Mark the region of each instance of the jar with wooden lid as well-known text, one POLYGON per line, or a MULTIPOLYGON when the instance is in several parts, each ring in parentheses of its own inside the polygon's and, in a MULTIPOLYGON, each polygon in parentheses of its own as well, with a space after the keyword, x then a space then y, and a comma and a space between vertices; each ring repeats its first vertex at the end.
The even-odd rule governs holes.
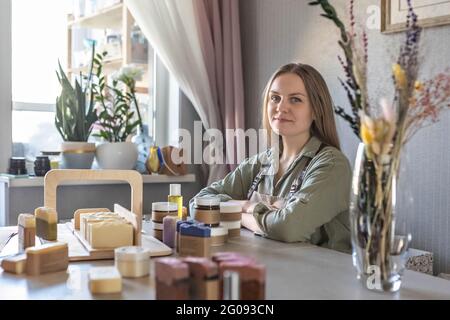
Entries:
POLYGON ((220 202, 220 218, 221 216, 220 226, 228 229, 228 237, 236 237, 240 236, 241 225, 242 213, 242 206, 238 203, 231 201, 226 202, 220 202))
POLYGON ((215 227, 219 226, 220 222, 220 197, 208 196, 210 197, 205 197, 195 198, 194 203, 193 218, 197 221, 201 222, 211 227, 215 227))
POLYGON ((167 202, 156 202, 152 204, 152 222, 154 235, 158 240, 163 241, 163 221, 164 217, 169 216, 178 216, 178 207, 177 203, 167 202))

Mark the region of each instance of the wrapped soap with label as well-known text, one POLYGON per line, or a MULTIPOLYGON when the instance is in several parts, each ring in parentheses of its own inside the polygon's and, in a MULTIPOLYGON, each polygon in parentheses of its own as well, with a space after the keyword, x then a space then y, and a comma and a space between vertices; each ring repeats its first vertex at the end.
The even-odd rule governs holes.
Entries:
POLYGON ((203 224, 180 224, 179 244, 179 248, 178 253, 182 256, 189 256, 208 257, 210 256, 211 238, 211 228, 203 224))

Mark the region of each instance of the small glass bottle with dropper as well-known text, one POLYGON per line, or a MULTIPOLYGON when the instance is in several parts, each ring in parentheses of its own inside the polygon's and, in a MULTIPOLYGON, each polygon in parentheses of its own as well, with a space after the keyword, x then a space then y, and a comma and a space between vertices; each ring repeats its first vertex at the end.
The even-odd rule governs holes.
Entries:
POLYGON ((172 202, 177 204, 178 208, 178 217, 181 221, 183 218, 183 198, 181 194, 181 185, 179 184, 170 184, 170 193, 168 197, 168 202, 172 202))

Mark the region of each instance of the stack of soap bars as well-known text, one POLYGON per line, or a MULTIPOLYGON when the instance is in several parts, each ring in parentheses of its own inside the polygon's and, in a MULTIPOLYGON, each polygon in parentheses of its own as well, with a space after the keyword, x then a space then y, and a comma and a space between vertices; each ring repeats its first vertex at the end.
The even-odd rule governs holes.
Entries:
POLYGON ((156 299, 161 300, 183 299, 202 300, 213 300, 222 299, 226 293, 224 293, 223 278, 227 272, 232 272, 238 274, 240 279, 239 288, 239 295, 241 300, 261 300, 265 299, 265 267, 252 258, 241 255, 237 253, 217 253, 210 259, 203 257, 163 258, 155 260, 156 295, 156 299))
POLYGON ((93 213, 81 213, 79 217, 80 221, 80 233, 94 249, 113 249, 124 246, 132 246, 134 234, 133 227, 128 221, 116 213, 112 212, 97 212, 93 213))

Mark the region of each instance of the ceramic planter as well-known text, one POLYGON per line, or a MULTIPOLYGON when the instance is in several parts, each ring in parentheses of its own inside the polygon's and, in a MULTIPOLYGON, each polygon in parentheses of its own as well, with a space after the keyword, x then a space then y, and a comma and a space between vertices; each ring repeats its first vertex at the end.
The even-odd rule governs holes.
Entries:
POLYGON ((95 143, 81 142, 63 142, 61 146, 62 162, 62 168, 69 169, 91 169, 92 165, 95 155, 95 149, 96 151, 95 143))
POLYGON ((96 153, 96 159, 98 164, 100 168, 105 169, 114 169, 129 170, 134 169, 138 158, 138 151, 136 145, 131 142, 115 142, 113 143, 107 142, 101 144, 97 146, 96 153))

